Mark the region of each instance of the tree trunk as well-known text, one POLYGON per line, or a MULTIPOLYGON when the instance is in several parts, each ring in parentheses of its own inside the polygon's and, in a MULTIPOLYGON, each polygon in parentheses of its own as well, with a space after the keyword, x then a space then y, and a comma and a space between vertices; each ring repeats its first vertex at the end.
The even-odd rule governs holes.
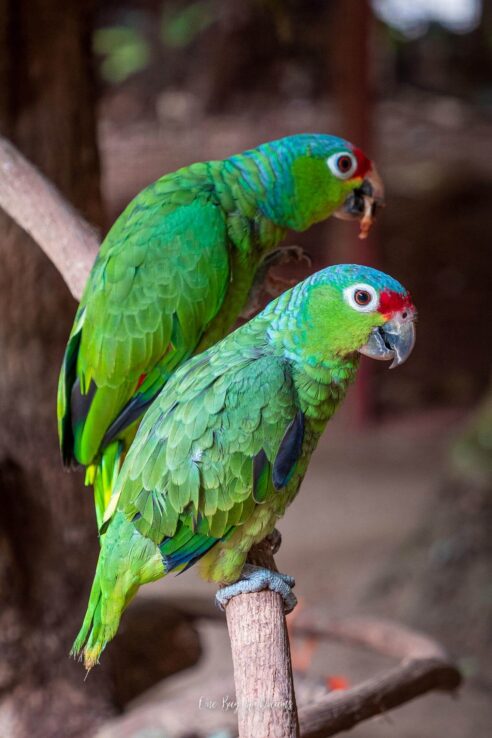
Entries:
MULTIPOLYGON (((55 400, 58 370, 76 306, 56 269, 28 238, 2 214, 0 222, 0 354, 3 360, 0 375, 0 489, 2 509, 0 521, 0 653, 0 736, 83 736, 98 715, 110 712, 105 674, 96 674, 84 685, 81 669, 66 657, 81 617, 97 551, 92 508, 82 490, 81 475, 63 473, 57 448, 55 400)), ((0 99, 2 132, 6 133, 60 188, 90 220, 100 223, 102 215, 89 49, 89 4, 63 0, 1 0, 0 99)))
MULTIPOLYGON (((369 156, 373 156, 372 103, 372 77, 370 48, 372 25, 372 13, 369 0, 338 0, 333 4, 332 35, 329 47, 332 54, 332 70, 335 98, 338 107, 340 134, 364 150, 369 156)), ((356 229, 343 227, 341 223, 332 223, 333 247, 330 256, 336 262, 359 263, 378 267, 378 258, 373 231, 367 240, 359 240, 356 229)), ((371 362, 363 361, 360 366, 356 383, 350 398, 350 404, 345 412, 351 416, 355 426, 363 426, 370 420, 373 413, 371 398, 371 362)))

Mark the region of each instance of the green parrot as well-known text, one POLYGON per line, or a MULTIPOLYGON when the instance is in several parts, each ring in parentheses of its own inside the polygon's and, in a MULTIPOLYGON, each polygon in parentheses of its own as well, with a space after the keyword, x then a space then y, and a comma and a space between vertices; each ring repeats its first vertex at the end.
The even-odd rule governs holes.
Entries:
POLYGON ((337 265, 318 272, 270 303, 262 313, 198 356, 179 367, 146 414, 124 462, 106 512, 100 553, 85 620, 73 647, 74 655, 83 652, 86 668, 91 668, 116 632, 123 611, 140 586, 173 572, 182 573, 200 559, 200 575, 225 587, 216 596, 223 607, 234 594, 269 588, 281 593, 289 610, 295 605, 291 577, 244 564, 250 547, 271 533, 276 522, 296 495, 320 436, 355 376, 360 354, 401 365, 414 346, 416 313, 409 293, 394 279, 372 268, 353 265, 337 265))
POLYGON ((382 184, 372 163, 360 150, 343 140, 329 135, 303 134, 268 143, 225 160, 197 163, 160 178, 137 195, 114 224, 102 244, 84 292, 67 345, 60 376, 58 394, 59 436, 64 463, 87 466, 86 483, 94 485, 97 520, 101 523, 120 464, 132 440, 141 417, 177 367, 190 356, 207 348, 227 333, 246 304, 257 274, 275 257, 275 250, 288 229, 301 231, 333 214, 346 218, 359 218, 363 237, 383 196, 382 184))

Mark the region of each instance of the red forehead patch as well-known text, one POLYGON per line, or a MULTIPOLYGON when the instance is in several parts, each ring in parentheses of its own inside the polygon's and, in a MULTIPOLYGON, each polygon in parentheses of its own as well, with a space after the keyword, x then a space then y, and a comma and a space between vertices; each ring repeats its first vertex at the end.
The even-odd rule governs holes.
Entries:
POLYGON ((378 310, 382 315, 389 315, 407 309, 415 312, 415 310, 411 296, 408 292, 404 294, 395 291, 385 290, 380 294, 380 298, 378 310))
POLYGON ((353 146, 353 153, 357 160, 358 166, 354 176, 364 178, 367 173, 372 169, 372 164, 371 160, 367 158, 360 148, 353 146))

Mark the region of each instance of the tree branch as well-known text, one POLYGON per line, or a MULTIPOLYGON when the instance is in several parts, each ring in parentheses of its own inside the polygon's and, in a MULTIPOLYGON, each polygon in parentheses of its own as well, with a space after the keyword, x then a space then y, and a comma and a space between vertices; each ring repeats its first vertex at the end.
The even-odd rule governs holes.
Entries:
POLYGON ((321 617, 304 612, 299 614, 292 625, 292 632, 312 637, 333 639, 355 644, 401 660, 399 665, 348 690, 328 696, 315 705, 302 709, 299 716, 302 738, 326 738, 353 727, 364 720, 392 709, 432 690, 454 691, 461 684, 461 676, 457 668, 453 665, 442 646, 427 636, 391 622, 371 618, 333 619, 323 623, 321 617))
MULTIPOLYGON (((238 720, 239 738, 298 738, 299 730, 293 681, 289 641, 284 612, 283 600, 279 594, 269 591, 239 595, 230 600, 226 608, 226 614, 233 660, 238 720)), ((270 547, 263 542, 251 550, 248 558, 249 562, 277 571, 270 547)))
POLYGON ((79 300, 97 253, 100 241, 99 234, 67 201, 62 195, 7 139, 0 137, 0 207, 24 230, 30 235, 58 269, 74 297, 79 300))
POLYGON ((460 674, 454 666, 439 659, 426 659, 418 658, 402 664, 378 676, 372 677, 351 689, 330 695, 312 706, 303 708, 299 714, 302 738, 327 738, 349 729, 373 716, 382 714, 423 694, 432 690, 453 691, 459 686, 461 679, 460 674))
POLYGON ((364 647, 368 649, 400 660, 411 659, 430 659, 434 658, 449 661, 448 655, 442 646, 430 637, 399 624, 389 621, 366 616, 346 618, 330 618, 310 608, 302 610, 298 607, 289 618, 289 631, 294 635, 339 641, 364 647))

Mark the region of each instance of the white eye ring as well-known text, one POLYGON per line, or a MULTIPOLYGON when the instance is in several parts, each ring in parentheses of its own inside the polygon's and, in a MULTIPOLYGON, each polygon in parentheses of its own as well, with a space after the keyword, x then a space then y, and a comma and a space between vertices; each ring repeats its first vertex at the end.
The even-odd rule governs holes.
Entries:
POLYGON ((346 288, 343 293, 345 302, 352 308, 360 312, 371 312, 377 309, 379 301, 378 293, 376 291, 373 286, 363 283, 359 283, 346 288), (362 305, 357 299, 358 293, 367 293, 370 297, 369 301, 362 305))
POLYGON ((330 170, 336 177, 342 180, 346 180, 351 178, 357 170, 358 163, 356 157, 351 152, 344 150, 331 155, 327 160, 327 163, 330 170))

